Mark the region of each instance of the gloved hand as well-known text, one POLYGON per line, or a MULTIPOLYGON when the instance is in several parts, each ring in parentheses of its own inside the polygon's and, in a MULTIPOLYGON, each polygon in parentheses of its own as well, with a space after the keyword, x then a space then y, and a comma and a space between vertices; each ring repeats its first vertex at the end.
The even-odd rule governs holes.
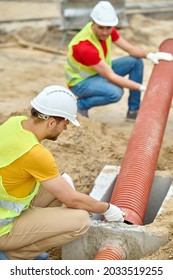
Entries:
POLYGON ((119 207, 115 206, 116 205, 109 204, 109 207, 107 211, 103 213, 104 216, 107 221, 122 222, 124 222, 124 218, 122 217, 126 214, 125 213, 121 211, 119 207))
POLYGON ((62 173, 61 176, 71 185, 74 190, 75 190, 75 188, 72 178, 66 173, 62 173))
POLYGON ((159 62, 159 60, 172 61, 173 61, 173 55, 169 53, 163 52, 158 52, 156 53, 148 53, 146 57, 148 59, 155 64, 158 64, 159 62))
POLYGON ((159 60, 173 61, 173 55, 169 53, 163 52, 158 52, 157 51, 156 56, 158 59, 159 60))
POLYGON ((142 91, 146 91, 146 86, 142 84, 141 83, 139 90, 142 91))

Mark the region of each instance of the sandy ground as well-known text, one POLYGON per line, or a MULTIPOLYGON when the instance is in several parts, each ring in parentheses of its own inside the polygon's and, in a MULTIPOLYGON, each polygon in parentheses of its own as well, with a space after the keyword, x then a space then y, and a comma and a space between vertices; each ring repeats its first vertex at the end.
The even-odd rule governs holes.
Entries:
MULTIPOLYGON (((105 165, 121 165, 121 164, 133 126, 133 123, 126 122, 125 118, 127 109, 127 101, 128 93, 126 90, 124 96, 119 103, 102 107, 93 108, 89 112, 89 119, 79 116, 79 120, 82 125, 78 128, 70 125, 67 131, 63 133, 57 142, 52 142, 44 141, 44 144, 51 150, 57 161, 60 170, 69 173, 73 178, 77 189, 82 192, 89 194, 96 178, 105 165)), ((4 24, 2 29, 0 26, 0 43, 7 47, 0 47, 0 124, 12 114, 28 114, 30 107, 30 100, 41 90, 46 86, 53 84, 65 85, 63 68, 66 57, 66 48, 64 48, 62 54, 53 54, 29 48, 24 48, 17 45, 11 31, 7 33, 4 24)), ((173 37, 172 31, 173 21, 162 21, 149 19, 140 15, 136 15, 131 19, 129 28, 121 29, 119 33, 132 43, 136 44, 150 51, 157 51, 161 42, 166 39, 173 37)), ((164 212, 156 218, 154 223, 149 226, 154 229, 159 225, 160 230, 169 235, 169 243, 150 256, 146 256, 146 259, 173 259, 173 243, 172 239, 173 233, 173 200, 167 203, 164 212)), ((25 40, 39 44, 42 44, 59 50, 58 43, 62 35, 58 29, 54 27, 46 26, 40 28, 27 25, 15 31, 25 40)), ((173 145, 172 141, 173 137, 173 106, 172 104, 170 112, 157 166, 157 173, 164 176, 173 177, 173 145)), ((152 72, 153 66, 151 62, 145 60, 145 69, 144 82, 146 85, 152 72)), ((50 259, 61 259, 60 250, 56 248, 51 251, 50 259)), ((118 57, 125 54, 117 49, 113 49, 113 56, 118 57)))

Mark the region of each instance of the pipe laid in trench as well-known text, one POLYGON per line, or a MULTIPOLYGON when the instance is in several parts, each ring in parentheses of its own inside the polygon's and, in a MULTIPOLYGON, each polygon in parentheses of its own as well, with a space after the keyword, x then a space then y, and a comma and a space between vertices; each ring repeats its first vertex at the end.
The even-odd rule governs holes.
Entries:
MULTIPOLYGON (((173 62, 164 61, 160 61, 158 65, 155 65, 152 73, 135 123, 132 132, 117 180, 114 187, 110 202, 120 207, 126 213, 125 218, 126 221, 133 224, 142 225, 143 223, 154 176, 157 165, 158 158, 165 129, 168 116, 171 105, 173 94, 173 62)), ((163 42, 159 48, 161 52, 167 52, 173 54, 173 39, 168 39, 163 42)))
POLYGON ((108 245, 101 246, 101 247, 97 253, 94 258, 94 260, 124 260, 126 257, 126 250, 125 252, 124 248, 116 246, 117 245, 111 244, 106 244, 108 245))
MULTIPOLYGON (((171 105, 173 94, 173 62, 160 61, 159 64, 154 66, 140 109, 131 134, 121 167, 120 172, 117 178, 111 198, 110 203, 119 206, 125 213, 125 221, 132 224, 142 225, 143 223, 146 210, 154 176, 157 165, 158 158, 165 129, 168 116, 171 105)), ((173 39, 166 39, 161 45, 159 49, 162 52, 167 52, 173 54, 173 39)), ((111 248, 107 247, 106 249, 101 250, 101 259, 112 259, 118 259, 108 254, 111 248)), ((100 251, 94 257, 95 261, 100 259, 100 251)), ((122 259, 123 254, 118 258, 122 259)), ((118 247, 116 251, 120 251, 118 247)))

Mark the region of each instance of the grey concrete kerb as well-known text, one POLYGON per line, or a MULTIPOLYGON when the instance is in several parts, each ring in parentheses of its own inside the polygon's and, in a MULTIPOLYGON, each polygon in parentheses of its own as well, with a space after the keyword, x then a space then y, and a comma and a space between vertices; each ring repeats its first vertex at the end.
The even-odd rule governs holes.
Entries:
POLYGON ((145 226, 138 226, 132 225, 122 224, 111 222, 112 223, 100 221, 93 220, 91 226, 89 230, 82 238, 64 246, 62 252, 62 259, 67 260, 92 260, 100 248, 106 245, 106 246, 110 244, 114 245, 118 248, 123 248, 126 253, 126 259, 132 260, 135 259, 139 259, 146 255, 155 251, 162 245, 166 244, 168 240, 168 235, 162 236, 156 233, 145 231, 145 226))
MULTIPOLYGON (((146 225, 151 225, 154 221, 158 214, 164 211, 164 203, 172 197, 173 197, 173 187, 172 178, 156 177, 154 178, 154 179, 147 208, 144 226, 132 225, 121 223, 109 222, 103 221, 103 215, 99 214, 93 214, 91 226, 87 233, 82 238, 63 246, 62 251, 62 259, 67 260, 92 260, 101 248, 106 247, 116 248, 121 251, 125 252, 125 258, 130 260, 143 258, 145 256, 158 250, 160 246, 165 245, 168 241, 168 235, 160 233, 158 228, 153 231, 151 227, 146 225)), ((106 165, 96 179, 94 186, 90 194, 90 196, 100 201, 105 201, 109 202, 115 182, 120 170, 120 166, 112 166, 106 165)))

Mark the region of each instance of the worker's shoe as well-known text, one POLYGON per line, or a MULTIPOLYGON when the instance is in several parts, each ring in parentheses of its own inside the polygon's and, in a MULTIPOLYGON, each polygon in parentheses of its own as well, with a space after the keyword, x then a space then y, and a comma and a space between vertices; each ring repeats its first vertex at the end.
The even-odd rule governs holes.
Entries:
POLYGON ((78 113, 82 115, 83 116, 88 118, 89 117, 88 114, 88 110, 86 109, 79 109, 78 107, 78 113))
POLYGON ((9 260, 3 251, 0 251, 0 260, 9 260))
POLYGON ((37 256, 34 260, 47 260, 49 258, 49 254, 45 252, 37 256))
POLYGON ((138 110, 132 111, 128 110, 126 118, 127 121, 135 121, 138 113, 138 110))
MULTIPOLYGON (((44 253, 41 254, 34 259, 35 260, 47 260, 49 256, 49 254, 44 252, 44 253)), ((10 260, 8 258, 3 251, 0 251, 0 260, 10 260)))

